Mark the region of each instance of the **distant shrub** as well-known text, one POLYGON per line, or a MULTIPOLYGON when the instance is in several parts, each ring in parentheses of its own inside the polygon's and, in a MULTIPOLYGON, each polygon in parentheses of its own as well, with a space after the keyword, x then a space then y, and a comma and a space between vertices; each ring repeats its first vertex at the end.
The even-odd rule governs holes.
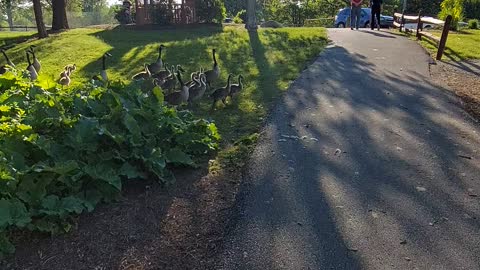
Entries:
POLYGON ((246 12, 246 10, 242 10, 238 12, 234 18, 233 21, 238 24, 245 23, 247 19, 246 12))
POLYGON ((463 7, 463 0, 444 0, 441 4, 441 10, 439 14, 439 17, 443 20, 445 20, 448 15, 452 15, 451 29, 455 30, 459 29, 458 28, 458 23, 464 18, 463 7))
POLYGON ((334 25, 334 18, 324 18, 320 19, 306 19, 304 22, 304 26, 307 27, 333 27, 334 25))
POLYGON ((218 0, 196 0, 196 11, 197 15, 201 22, 212 23, 222 23, 226 17, 226 11, 224 1, 218 0))
POLYGON ((262 29, 263 28, 281 28, 284 26, 280 23, 275 21, 267 21, 261 24, 262 29))
POLYGON ((468 21, 468 28, 471 29, 479 29, 479 20, 477 19, 472 19, 468 21))

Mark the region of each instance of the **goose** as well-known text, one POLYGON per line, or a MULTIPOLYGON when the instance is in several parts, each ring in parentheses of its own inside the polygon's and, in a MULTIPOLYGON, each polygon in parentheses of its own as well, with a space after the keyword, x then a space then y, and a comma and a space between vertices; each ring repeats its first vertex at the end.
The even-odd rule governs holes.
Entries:
POLYGON ((132 75, 132 80, 145 80, 150 78, 151 76, 151 71, 148 64, 145 64, 144 67, 144 71, 138 73, 133 76, 132 75))
POLYGON ((68 75, 69 77, 76 69, 76 64, 72 64, 74 65, 67 65, 65 66, 63 71, 60 74, 60 78, 64 77, 68 75))
POLYGON ((27 49, 26 54, 28 64, 27 69, 27 70, 29 73, 30 79, 33 81, 37 79, 38 78, 38 74, 32 63, 30 59, 29 51, 27 49))
MULTIPOLYGON (((160 87, 164 90, 168 92, 172 90, 176 87, 177 83, 177 80, 178 76, 174 76, 168 77, 164 80, 160 87)), ((176 74, 180 72, 184 72, 183 68, 179 65, 175 66, 177 67, 173 66, 171 67, 172 74, 176 74)))
POLYGON ((172 93, 166 96, 165 97, 165 101, 171 105, 177 106, 182 104, 188 102, 189 96, 189 89, 183 82, 180 71, 177 71, 177 75, 176 75, 181 86, 181 90, 177 92, 172 93))
POLYGON ((225 106, 226 104, 226 99, 230 93, 231 87, 231 79, 233 75, 231 74, 229 74, 227 82, 227 85, 224 87, 219 88, 214 91, 210 96, 214 100, 212 106, 212 110, 214 109, 217 102, 217 101, 222 100, 225 106))
POLYGON ((243 75, 240 74, 238 77, 238 84, 233 84, 231 85, 231 89, 229 95, 232 98, 237 94, 242 91, 244 86, 244 81, 243 83, 244 78, 243 75))
POLYGON ((63 86, 69 86, 70 82, 71 84, 71 80, 70 76, 72 71, 72 67, 67 67, 67 71, 66 69, 65 73, 63 77, 62 75, 58 81, 59 84, 63 86))
MULTIPOLYGON (((2 48, 1 51, 5 58, 8 66, 13 67, 11 68, 15 68, 15 65, 11 61, 7 55, 5 51, 6 50, 2 48)), ((2 65, 1 67, 0 65, 0 75, 6 73, 8 69, 6 65, 2 65)))
POLYGON ((172 69, 171 71, 166 63, 164 65, 164 70, 154 74, 152 74, 152 78, 153 78, 159 81, 164 81, 164 80, 172 75, 172 69))
POLYGON ((31 45, 30 47, 30 51, 33 57, 33 65, 34 67, 37 72, 38 73, 39 73, 41 68, 41 64, 37 58, 36 59, 34 48, 36 47, 35 45, 31 45))
POLYGON ((218 79, 220 75, 220 71, 216 58, 216 49, 212 49, 213 60, 214 62, 213 69, 209 70, 208 70, 205 72, 206 78, 207 83, 209 87, 211 87, 211 83, 218 79))
POLYGON ((156 61, 156 62, 149 64, 148 67, 151 73, 155 74, 161 71, 163 67, 162 54, 162 49, 166 47, 162 44, 159 46, 158 57, 156 61))
POLYGON ((196 84, 198 82, 194 79, 199 76, 200 72, 197 71, 190 74, 192 75, 189 77, 192 79, 184 84, 188 86, 189 87, 190 87, 196 84))
POLYGON ((201 73, 195 80, 196 84, 190 87, 189 90, 189 103, 193 103, 193 102, 202 98, 205 93, 206 89, 206 81, 205 74, 201 73))
POLYGON ((107 52, 102 57, 102 69, 100 73, 100 75, 96 75, 91 79, 96 80, 107 82, 108 82, 108 77, 106 69, 106 58, 112 56, 111 54, 107 52))
POLYGON ((10 67, 15 68, 15 66, 13 62, 11 61, 6 53, 5 49, 2 48, 1 51, 5 58, 7 63, 10 67))

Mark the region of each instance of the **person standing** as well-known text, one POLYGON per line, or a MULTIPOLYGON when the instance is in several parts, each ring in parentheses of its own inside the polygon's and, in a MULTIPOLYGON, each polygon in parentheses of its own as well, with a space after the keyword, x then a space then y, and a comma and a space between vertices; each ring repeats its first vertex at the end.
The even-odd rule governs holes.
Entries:
POLYGON ((380 20, 381 6, 383 2, 382 0, 371 0, 371 21, 370 19, 371 30, 374 30, 375 22, 375 18, 376 20, 377 29, 380 30, 380 20))
POLYGON ((361 16, 361 7, 363 0, 351 0, 351 16, 350 21, 351 29, 352 31, 354 27, 358 30, 359 28, 361 16))

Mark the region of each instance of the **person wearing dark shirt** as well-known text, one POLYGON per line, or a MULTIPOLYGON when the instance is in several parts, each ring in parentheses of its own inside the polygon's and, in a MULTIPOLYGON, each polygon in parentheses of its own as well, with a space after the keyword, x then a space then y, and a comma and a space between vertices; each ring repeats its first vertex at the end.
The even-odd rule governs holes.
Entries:
POLYGON ((375 18, 376 20, 377 29, 380 30, 380 20, 381 6, 383 2, 382 0, 371 0, 371 21, 370 19, 371 30, 374 30, 375 22, 375 18))

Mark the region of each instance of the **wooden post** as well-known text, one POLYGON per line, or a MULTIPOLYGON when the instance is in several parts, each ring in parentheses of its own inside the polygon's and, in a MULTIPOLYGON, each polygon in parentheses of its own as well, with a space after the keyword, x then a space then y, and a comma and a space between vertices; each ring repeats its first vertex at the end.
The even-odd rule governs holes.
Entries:
POLYGON ((422 27, 421 14, 421 9, 418 14, 417 26, 416 35, 417 39, 420 40, 421 40, 420 30, 422 29, 423 31, 422 27))
POLYGON ((444 23, 442 34, 439 45, 436 59, 439 60, 441 60, 446 44, 451 23, 452 19, 452 15, 448 15, 444 23))
POLYGON ((402 32, 402 26, 403 28, 405 24, 404 13, 405 11, 403 11, 401 19, 399 31, 402 32))

